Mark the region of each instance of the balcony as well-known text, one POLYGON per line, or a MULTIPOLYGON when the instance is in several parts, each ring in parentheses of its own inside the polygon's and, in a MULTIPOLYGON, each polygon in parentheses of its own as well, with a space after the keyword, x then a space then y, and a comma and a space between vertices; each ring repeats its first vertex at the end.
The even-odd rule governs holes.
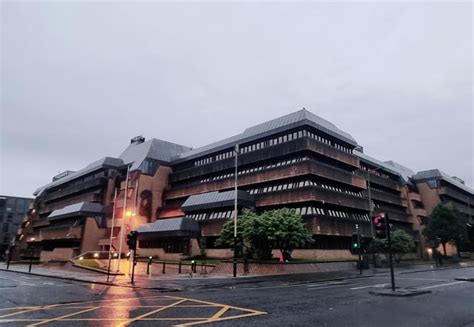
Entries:
POLYGON ((420 208, 415 208, 413 211, 413 215, 420 217, 427 217, 427 213, 426 209, 420 208))
POLYGON ((418 202, 422 202, 421 197, 418 193, 410 192, 408 194, 408 199, 411 201, 418 202))
POLYGON ((82 226, 75 226, 73 227, 67 227, 47 228, 43 229, 39 232, 41 241, 42 240, 46 240, 65 239, 78 239, 82 238, 82 226))
MULTIPOLYGON (((342 183, 360 188, 366 188, 366 183, 364 179, 358 176, 312 160, 309 160, 296 163, 290 166, 284 166, 262 171, 252 173, 239 176, 238 181, 238 186, 240 187, 262 183, 286 179, 294 177, 309 175, 313 175, 332 180, 342 183)), ((165 193, 166 200, 186 197, 190 195, 215 191, 234 188, 234 178, 212 182, 173 188, 165 193)))
POLYGON ((103 196, 101 194, 91 193, 87 193, 80 195, 76 196, 62 200, 56 203, 44 205, 43 207, 39 209, 38 214, 43 214, 50 213, 55 210, 65 208, 63 207, 81 202, 97 202, 102 203, 103 196))
POLYGON ((341 236, 351 236, 354 231, 354 224, 357 223, 360 229, 361 235, 370 235, 370 224, 367 222, 357 222, 349 220, 327 216, 319 216, 304 219, 308 228, 312 234, 322 235, 341 236))
POLYGON ((41 240, 41 236, 40 233, 35 233, 27 235, 26 241, 29 243, 38 242, 42 241, 41 240))
POLYGON ((471 195, 471 199, 468 195, 465 195, 448 187, 441 187, 438 192, 440 196, 445 195, 443 196, 449 197, 458 201, 466 203, 466 207, 469 201, 472 208, 474 205, 474 200, 471 195))
POLYGON ((50 225, 50 221, 49 221, 45 219, 40 219, 42 220, 34 220, 32 223, 32 227, 34 228, 48 226, 50 225))
POLYGON ((329 191, 324 189, 312 187, 270 193, 257 196, 256 206, 259 207, 273 206, 315 201, 323 203, 328 203, 340 206, 364 210, 368 210, 369 207, 367 199, 333 191, 329 191))
MULTIPOLYGON (((388 188, 399 191, 400 187, 398 182, 388 178, 378 176, 372 173, 370 173, 370 182, 371 184, 375 184, 388 188)), ((362 170, 356 170, 356 175, 365 178, 363 179, 367 179, 367 172, 362 170)))
POLYGON ((93 188, 105 185, 107 182, 107 178, 103 177, 99 177, 89 181, 87 181, 77 185, 73 185, 46 195, 43 199, 44 202, 47 202, 70 196, 70 195, 87 190, 93 188))
POLYGON ((371 192, 371 196, 373 199, 385 202, 396 205, 403 206, 402 200, 400 196, 398 196, 372 189, 371 192))
MULTIPOLYGON (((238 162, 239 166, 248 165, 267 160, 307 151, 311 151, 340 162, 341 164, 352 167, 355 169, 359 167, 359 159, 355 156, 337 149, 333 147, 319 142, 313 139, 306 137, 262 149, 239 155, 238 162)), ((225 159, 217 161, 204 165, 185 169, 172 173, 169 178, 171 183, 185 180, 209 174, 209 172, 216 172, 233 169, 236 162, 234 158, 225 159)))

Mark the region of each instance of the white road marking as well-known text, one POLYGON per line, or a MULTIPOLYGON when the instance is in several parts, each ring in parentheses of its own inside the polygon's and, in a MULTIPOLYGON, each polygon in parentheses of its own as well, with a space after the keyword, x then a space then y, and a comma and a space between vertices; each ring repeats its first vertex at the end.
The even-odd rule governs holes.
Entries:
POLYGON ((359 287, 349 288, 352 290, 356 290, 368 288, 382 288, 390 284, 388 284, 388 283, 386 284, 378 284, 363 286, 359 287))
POLYGON ((435 288, 449 286, 464 283, 466 283, 466 281, 456 281, 458 282, 454 282, 448 283, 435 285, 429 286, 418 288, 415 289, 420 290, 435 288))
MULTIPOLYGON (((447 282, 450 280, 448 279, 442 279, 424 278, 418 278, 404 277, 400 277, 396 276, 395 278, 398 280, 411 280, 430 281, 447 282)), ((390 277, 388 276, 384 277, 378 276, 374 276, 370 278, 373 279, 389 279, 390 277)))
POLYGON ((321 282, 323 283, 313 284, 307 284, 306 286, 309 288, 320 287, 325 286, 340 285, 344 285, 348 283, 346 282, 321 282))

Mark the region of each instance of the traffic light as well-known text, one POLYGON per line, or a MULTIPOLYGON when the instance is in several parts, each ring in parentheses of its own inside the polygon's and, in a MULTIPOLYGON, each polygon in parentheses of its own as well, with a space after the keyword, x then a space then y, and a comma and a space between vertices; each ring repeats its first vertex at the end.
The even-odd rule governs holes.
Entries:
POLYGON ((131 231, 127 236, 127 244, 129 248, 129 250, 131 250, 135 251, 137 246, 137 242, 138 232, 136 231, 131 231))
POLYGON ((373 221, 375 232, 375 237, 381 239, 383 239, 387 237, 386 232, 386 221, 387 221, 384 213, 382 213, 378 215, 374 217, 373 216, 373 221))
POLYGON ((354 250, 359 250, 361 246, 358 234, 357 233, 353 233, 352 235, 351 248, 354 250))

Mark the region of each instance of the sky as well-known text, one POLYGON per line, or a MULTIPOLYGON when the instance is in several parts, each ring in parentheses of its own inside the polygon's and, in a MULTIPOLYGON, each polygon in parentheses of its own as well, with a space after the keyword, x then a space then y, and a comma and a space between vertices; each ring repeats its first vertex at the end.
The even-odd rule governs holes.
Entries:
POLYGON ((437 168, 464 179, 471 188, 474 184, 473 83, 473 3, 438 2, 249 2, 57 1, 5 1, 1 1, 0 117, 0 194, 31 197, 35 189, 51 181, 51 177, 65 170, 77 170, 104 156, 118 156, 135 135, 162 139, 187 146, 198 147, 240 133, 247 127, 305 108, 331 122, 354 137, 367 154, 380 160, 394 160, 416 171, 437 168))

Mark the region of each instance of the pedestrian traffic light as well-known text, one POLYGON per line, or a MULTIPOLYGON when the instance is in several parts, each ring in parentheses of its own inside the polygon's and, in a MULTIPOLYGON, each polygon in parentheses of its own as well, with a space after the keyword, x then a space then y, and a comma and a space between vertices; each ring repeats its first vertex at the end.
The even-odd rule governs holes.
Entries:
POLYGON ((378 215, 374 217, 373 216, 373 221, 375 232, 375 237, 381 239, 383 239, 387 237, 386 234, 386 221, 387 221, 384 213, 382 213, 378 215))
POLYGON ((127 236, 127 244, 129 248, 129 250, 133 250, 135 251, 137 246, 137 242, 138 232, 136 231, 131 231, 127 236))

